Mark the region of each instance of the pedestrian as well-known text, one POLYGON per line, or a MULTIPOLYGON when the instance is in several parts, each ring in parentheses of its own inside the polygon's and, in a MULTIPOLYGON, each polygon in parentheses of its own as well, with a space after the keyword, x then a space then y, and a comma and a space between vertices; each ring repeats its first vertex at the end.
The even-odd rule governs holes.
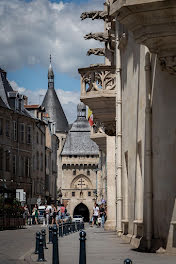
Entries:
POLYGON ((34 206, 33 211, 35 219, 35 224, 38 224, 38 207, 35 203, 35 208, 34 206))
POLYGON ((45 208, 43 214, 43 226, 46 226, 46 211, 47 205, 45 205, 45 208))
POLYGON ((97 222, 99 214, 99 208, 97 203, 96 205, 96 201, 93 208, 93 217, 92 226, 91 224, 92 228, 95 223, 97 226, 98 223, 97 222))
POLYGON ((60 213, 61 211, 61 219, 63 220, 65 217, 65 208, 63 204, 61 204, 60 213))
POLYGON ((50 220, 49 222, 50 218, 50 212, 51 206, 47 205, 45 212, 46 212, 46 225, 49 226, 50 220))
POLYGON ((52 204, 52 210, 51 208, 52 212, 52 225, 55 224, 56 224, 56 215, 57 211, 55 206, 52 204))
POLYGON ((104 228, 105 218, 105 210, 103 204, 101 204, 100 209, 101 225, 101 227, 104 228))
POLYGON ((57 206, 56 209, 57 210, 56 217, 56 223, 58 227, 61 217, 60 216, 60 206, 57 206))

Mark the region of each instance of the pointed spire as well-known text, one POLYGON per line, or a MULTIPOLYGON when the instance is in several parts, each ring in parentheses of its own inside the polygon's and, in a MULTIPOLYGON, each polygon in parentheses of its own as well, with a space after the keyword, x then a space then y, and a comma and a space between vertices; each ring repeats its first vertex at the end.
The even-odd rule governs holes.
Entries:
POLYGON ((50 63, 48 71, 48 88, 54 88, 54 74, 53 69, 51 63, 51 53, 50 56, 50 63))
POLYGON ((50 63, 48 71, 48 79, 54 79, 54 74, 53 69, 51 63, 51 53, 50 56, 50 63))

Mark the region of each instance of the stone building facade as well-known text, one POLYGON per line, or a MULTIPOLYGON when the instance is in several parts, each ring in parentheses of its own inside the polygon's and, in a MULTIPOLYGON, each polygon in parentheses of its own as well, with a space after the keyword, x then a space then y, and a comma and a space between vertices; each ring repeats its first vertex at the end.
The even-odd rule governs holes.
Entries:
POLYGON ((31 199, 32 195, 32 159, 33 139, 34 135, 35 121, 24 107, 24 96, 13 90, 8 81, 6 77, 6 72, 0 69, 0 176, 1 180, 0 182, 1 186, 10 191, 16 193, 16 189, 23 189, 26 194, 26 200, 31 199))
POLYGON ((89 54, 105 55, 105 64, 82 69, 78 69, 81 75, 81 100, 93 110, 97 130, 91 135, 100 147, 106 149, 106 159, 110 155, 113 160, 113 172, 109 175, 109 169, 107 161, 107 202, 111 200, 111 208, 114 212, 114 217, 108 213, 109 228, 116 229, 118 234, 137 247, 149 251, 153 251, 162 248, 169 252, 176 252, 176 212, 175 143, 175 119, 176 109, 174 88, 176 83, 175 70, 176 41, 175 34, 175 23, 176 5, 175 1, 142 0, 136 1, 108 0, 105 4, 104 10, 87 12, 82 14, 81 18, 103 19, 105 26, 105 31, 101 33, 92 33, 85 35, 86 39, 94 38, 105 43, 105 49, 99 48, 89 50, 89 54), (108 136, 112 145, 114 135, 114 142, 111 148, 115 150, 108 155, 108 136), (111 188, 112 183, 117 187, 111 188), (101 133, 103 128, 105 134, 101 133))
POLYGON ((95 201, 101 201, 101 173, 98 169, 99 163, 99 151, 98 147, 90 138, 90 127, 89 123, 86 118, 86 106, 82 103, 78 104, 77 119, 73 124, 67 136, 63 149, 61 153, 62 169, 62 201, 67 207, 67 209, 71 216, 76 215, 82 215, 85 221, 89 221, 90 217, 92 217, 93 206, 95 201))
POLYGON ((12 89, 6 77, 6 72, 0 69, 0 188, 5 191, 1 193, 7 192, 10 193, 16 198, 16 190, 19 189, 23 190, 26 195, 26 199, 23 200, 30 206, 32 206, 37 203, 37 199, 40 198, 41 202, 45 204, 45 201, 56 200, 57 161, 58 138, 52 131, 52 124, 46 119, 44 119, 44 115, 45 109, 38 105, 27 105, 27 98, 12 89))
POLYGON ((45 108, 39 105, 27 105, 26 103, 25 107, 35 119, 36 123, 34 130, 33 145, 33 151, 32 149, 33 157, 32 161, 33 173, 32 180, 33 182, 32 187, 33 185, 32 192, 32 198, 31 203, 34 204, 36 203, 39 196, 44 204, 45 202, 50 203, 57 200, 57 196, 56 194, 57 190, 56 186, 57 176, 57 151, 59 144, 58 139, 53 130, 53 123, 48 120, 48 115, 46 112, 45 108))

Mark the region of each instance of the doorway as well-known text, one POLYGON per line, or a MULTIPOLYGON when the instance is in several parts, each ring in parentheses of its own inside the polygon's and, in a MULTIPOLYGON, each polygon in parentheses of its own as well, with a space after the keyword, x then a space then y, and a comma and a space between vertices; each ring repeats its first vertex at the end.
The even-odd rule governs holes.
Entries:
POLYGON ((81 203, 77 205, 74 210, 73 215, 73 216, 76 215, 82 215, 80 216, 84 217, 84 222, 89 222, 89 219, 90 215, 88 207, 84 204, 82 203, 81 203))

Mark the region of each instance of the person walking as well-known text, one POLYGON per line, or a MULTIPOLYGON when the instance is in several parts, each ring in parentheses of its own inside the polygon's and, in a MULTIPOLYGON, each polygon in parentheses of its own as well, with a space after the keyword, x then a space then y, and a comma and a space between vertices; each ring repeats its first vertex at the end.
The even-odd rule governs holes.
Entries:
POLYGON ((55 224, 56 224, 56 215, 57 211, 55 206, 52 204, 52 210, 51 208, 52 212, 52 225, 55 224))
POLYGON ((100 209, 101 225, 101 227, 104 228, 105 218, 105 210, 103 204, 101 204, 100 209))
POLYGON ((33 209, 34 214, 35 218, 35 224, 38 224, 38 207, 35 203, 35 207, 33 209))
POLYGON ((62 222, 65 217, 65 208, 63 204, 61 204, 60 213, 61 211, 61 216, 62 222))
POLYGON ((93 219, 91 227, 93 227, 94 223, 95 224, 97 225, 97 221, 99 214, 99 208, 97 203, 96 205, 96 201, 93 208, 93 219))
POLYGON ((49 226, 50 214, 50 212, 51 206, 47 205, 45 212, 46 210, 46 222, 47 228, 49 226))

